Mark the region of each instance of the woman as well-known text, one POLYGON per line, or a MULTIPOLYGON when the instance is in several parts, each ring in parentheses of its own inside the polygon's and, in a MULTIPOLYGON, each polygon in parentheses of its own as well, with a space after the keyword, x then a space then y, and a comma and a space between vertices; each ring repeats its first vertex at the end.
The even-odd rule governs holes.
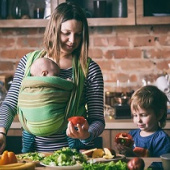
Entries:
MULTIPOLYGON (((57 6, 50 18, 49 23, 45 31, 44 40, 45 49, 44 47, 45 54, 44 57, 48 57, 54 61, 58 64, 60 68, 60 72, 59 77, 66 79, 75 79, 75 74, 73 77, 73 74, 75 67, 79 69, 78 71, 82 71, 85 78, 83 86, 83 96, 85 100, 85 104, 87 109, 86 115, 87 119, 83 126, 78 125, 78 131, 69 121, 67 128, 64 132, 58 132, 51 135, 45 136, 34 136, 34 143, 32 147, 32 151, 46 152, 50 152, 68 146, 68 145, 75 148, 81 148, 86 146, 93 147, 93 140, 97 137, 103 132, 105 125, 104 117, 103 112, 103 77, 100 69, 98 65, 92 59, 88 64, 88 52, 89 40, 88 27, 87 20, 81 8, 76 5, 72 3, 67 2, 61 4, 57 6), (73 67, 74 63, 80 63, 80 66, 76 65, 73 67), (67 141, 67 135, 69 138, 67 141)), ((15 116, 17 112, 18 97, 20 88, 26 69, 26 65, 28 62, 28 55, 25 55, 20 61, 16 70, 14 77, 13 82, 4 101, 1 106, 0 111, 0 153, 4 150, 6 143, 6 135, 15 116)), ((24 137, 23 141, 26 148, 29 143, 25 142, 27 138, 27 134, 24 130, 24 137)))

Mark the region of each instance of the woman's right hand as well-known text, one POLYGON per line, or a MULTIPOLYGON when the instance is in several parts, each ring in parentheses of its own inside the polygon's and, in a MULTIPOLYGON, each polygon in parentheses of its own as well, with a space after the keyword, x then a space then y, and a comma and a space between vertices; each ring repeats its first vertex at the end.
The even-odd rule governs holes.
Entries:
POLYGON ((83 125, 78 124, 77 126, 77 130, 76 130, 74 125, 69 120, 68 126, 66 132, 67 136, 68 136, 75 139, 82 139, 80 140, 86 139, 90 137, 90 133, 88 132, 89 126, 88 122, 87 121, 86 119, 85 122, 83 125))

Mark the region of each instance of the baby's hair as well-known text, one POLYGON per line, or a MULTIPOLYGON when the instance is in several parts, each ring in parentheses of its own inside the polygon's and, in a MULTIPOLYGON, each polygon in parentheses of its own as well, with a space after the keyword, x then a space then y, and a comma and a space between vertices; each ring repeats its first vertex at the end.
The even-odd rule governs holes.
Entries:
POLYGON ((146 110, 151 110, 155 113, 158 118, 161 113, 162 113, 162 116, 159 121, 159 125, 162 129, 166 124, 167 112, 167 105, 168 99, 164 92, 163 92, 160 90, 155 86, 151 85, 146 85, 148 86, 144 86, 135 91, 131 98, 130 105, 131 103, 131 109, 135 110, 136 112, 139 108, 146 110))
POLYGON ((60 70, 59 66, 52 60, 48 58, 39 58, 35 60, 31 66, 30 71, 31 76, 41 76, 45 74, 45 76, 48 74, 50 73, 56 76, 59 74, 60 70), (48 73, 47 74, 44 72, 47 72, 48 70, 48 73))

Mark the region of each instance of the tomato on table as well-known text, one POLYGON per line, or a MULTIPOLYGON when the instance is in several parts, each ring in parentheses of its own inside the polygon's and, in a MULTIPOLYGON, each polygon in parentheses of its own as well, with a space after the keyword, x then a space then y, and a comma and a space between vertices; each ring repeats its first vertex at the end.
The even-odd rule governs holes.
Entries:
POLYGON ((145 164, 143 159, 139 157, 134 157, 134 158, 130 160, 127 164, 129 170, 144 170, 145 164))

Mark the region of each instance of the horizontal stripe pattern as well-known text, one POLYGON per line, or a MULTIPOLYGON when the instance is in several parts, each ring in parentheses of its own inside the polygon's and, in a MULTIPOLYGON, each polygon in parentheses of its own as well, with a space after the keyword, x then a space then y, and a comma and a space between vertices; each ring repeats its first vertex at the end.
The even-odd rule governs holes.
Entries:
MULTIPOLYGON (((90 125, 89 130, 89 131, 92 135, 93 139, 94 138, 98 136, 103 132, 105 125, 103 110, 103 86, 104 86, 103 82, 103 78, 101 70, 97 63, 93 61, 92 60, 89 66, 89 71, 84 86, 85 94, 85 98, 87 103, 88 113, 88 117, 87 119, 90 125)), ((27 59, 25 55, 20 61, 16 70, 16 72, 14 76, 13 82, 5 99, 0 108, 0 127, 5 127, 7 132, 13 120, 13 119, 17 112, 17 103, 19 90, 24 74, 25 67, 27 59)), ((74 140, 70 140, 67 141, 66 133, 63 133, 59 134, 51 135, 47 137, 39 137, 35 136, 35 144, 34 149, 37 151, 48 152, 56 150, 68 146, 68 142, 69 141, 70 146, 71 145, 76 142, 74 140)), ((68 79, 66 78, 72 79, 72 68, 70 68, 65 70, 61 69, 59 77, 66 79, 68 79)), ((86 145, 93 147, 93 143, 88 141, 84 140, 83 139, 83 144, 86 145)), ((25 139, 29 139, 29 135, 27 134, 28 135, 24 135, 25 139)), ((81 146, 81 142, 77 142, 80 144, 81 146)))

